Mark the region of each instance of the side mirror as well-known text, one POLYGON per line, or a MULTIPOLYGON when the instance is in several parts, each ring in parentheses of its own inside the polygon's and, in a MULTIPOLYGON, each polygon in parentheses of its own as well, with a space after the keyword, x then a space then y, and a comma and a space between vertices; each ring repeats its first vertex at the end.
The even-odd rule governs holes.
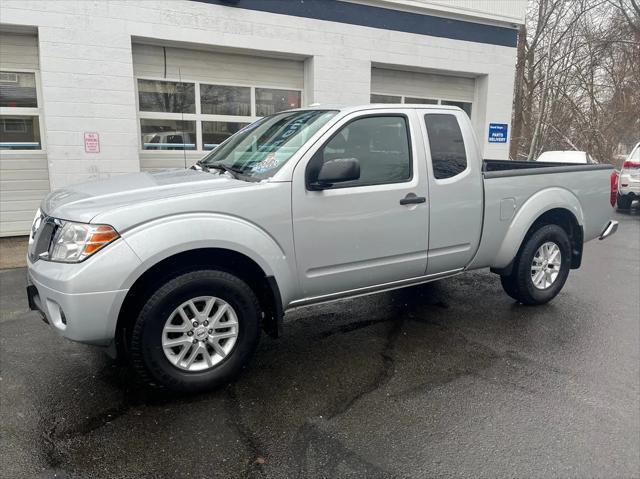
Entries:
POLYGON ((360 178, 360 167, 358 159, 354 158, 339 158, 324 162, 321 167, 315 180, 311 181, 308 186, 310 190, 319 191, 331 187, 335 183, 351 181, 356 180, 360 178))

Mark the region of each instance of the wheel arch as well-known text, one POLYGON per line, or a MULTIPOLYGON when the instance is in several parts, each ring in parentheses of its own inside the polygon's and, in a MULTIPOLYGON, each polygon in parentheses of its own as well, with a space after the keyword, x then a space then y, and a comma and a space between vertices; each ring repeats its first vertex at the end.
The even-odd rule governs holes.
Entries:
POLYGON ((509 274, 514 262, 527 238, 540 227, 547 224, 557 224, 566 231, 570 239, 572 247, 572 269, 579 268, 581 263, 584 238, 584 217, 581 205, 577 197, 569 191, 561 188, 548 188, 540 191, 527 200, 519 210, 512 222, 494 260, 491 265, 491 270, 500 274, 509 274))
POLYGON ((267 274, 259 264, 247 255, 231 249, 213 247, 209 248, 200 248, 183 251, 164 258, 148 268, 133 281, 119 311, 116 324, 116 345, 120 354, 126 350, 126 341, 130 328, 149 295, 168 280, 190 271, 209 268, 224 271, 237 276, 248 284, 256 294, 263 312, 263 328, 271 337, 278 337, 282 328, 283 309, 282 300, 279 287, 275 277, 267 274))

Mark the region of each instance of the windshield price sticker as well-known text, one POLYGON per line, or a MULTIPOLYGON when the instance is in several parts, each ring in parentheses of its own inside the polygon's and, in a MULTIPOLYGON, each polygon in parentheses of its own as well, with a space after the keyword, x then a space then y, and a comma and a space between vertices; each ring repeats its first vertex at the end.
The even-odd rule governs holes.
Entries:
POLYGON ((275 168, 278 166, 278 162, 274 154, 269 154, 266 158, 252 166, 252 172, 257 173, 265 173, 275 168))

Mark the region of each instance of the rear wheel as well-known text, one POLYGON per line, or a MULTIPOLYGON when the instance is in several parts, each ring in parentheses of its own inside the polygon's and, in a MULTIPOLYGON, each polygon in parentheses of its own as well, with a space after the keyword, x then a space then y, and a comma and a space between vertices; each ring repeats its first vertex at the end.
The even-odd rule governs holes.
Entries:
POLYGON ((170 280, 151 295, 142 309, 132 329, 130 341, 130 353, 133 366, 148 385, 186 392, 194 392, 214 388, 233 378, 248 360, 257 346, 260 330, 260 310, 257 298, 248 285, 238 277, 225 272, 213 270, 203 270, 186 273, 170 280))
POLYGON ((632 202, 632 198, 626 195, 622 195, 618 194, 617 197, 617 208, 623 210, 630 209, 632 202))
POLYGON ((507 294, 521 303, 529 305, 543 304, 551 300, 559 293, 567 279, 571 265, 571 246, 569 238, 565 230, 558 225, 544 225, 527 238, 517 257, 511 275, 500 277, 503 288, 507 294))

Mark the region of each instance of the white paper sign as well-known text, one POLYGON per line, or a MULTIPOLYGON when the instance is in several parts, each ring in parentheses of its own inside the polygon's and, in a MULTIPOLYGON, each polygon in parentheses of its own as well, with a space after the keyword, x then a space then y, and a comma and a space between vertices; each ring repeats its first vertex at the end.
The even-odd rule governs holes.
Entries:
POLYGON ((100 153, 100 145, 99 134, 96 132, 84 132, 84 145, 86 153, 100 153))

